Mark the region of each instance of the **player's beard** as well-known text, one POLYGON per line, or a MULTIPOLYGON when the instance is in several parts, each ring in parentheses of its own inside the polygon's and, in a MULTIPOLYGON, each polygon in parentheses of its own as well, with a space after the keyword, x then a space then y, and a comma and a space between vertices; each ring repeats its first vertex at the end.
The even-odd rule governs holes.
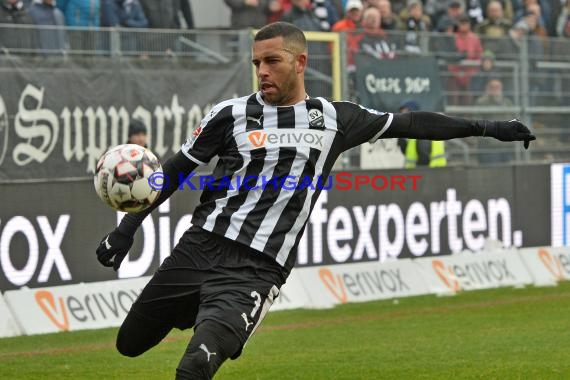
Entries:
MULTIPOLYGON (((289 73, 289 74, 284 81, 280 84, 275 84, 273 88, 277 91, 273 94, 263 94, 264 101, 269 104, 275 106, 291 105, 291 103, 294 98, 297 88, 297 75, 294 64, 289 73)), ((261 84, 258 85, 261 87, 261 84)))

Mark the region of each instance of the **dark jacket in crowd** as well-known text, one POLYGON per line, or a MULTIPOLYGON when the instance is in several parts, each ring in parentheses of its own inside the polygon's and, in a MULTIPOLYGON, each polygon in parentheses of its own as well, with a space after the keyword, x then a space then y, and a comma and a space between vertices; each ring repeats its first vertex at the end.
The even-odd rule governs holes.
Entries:
POLYGON ((147 17, 150 28, 169 29, 178 28, 179 24, 177 19, 178 17, 178 11, 180 8, 180 0, 139 0, 144 13, 147 17))
POLYGON ((59 29, 47 29, 38 28, 37 32, 39 47, 46 53, 61 52, 67 48, 66 33, 65 28, 65 21, 63 13, 54 5, 43 3, 33 3, 29 10, 29 14, 35 25, 58 26, 63 28, 59 29))
MULTIPOLYGON (((26 29, 5 28, 0 28, 0 48, 11 49, 33 49, 36 47, 35 34, 34 28, 26 29)), ((10 4, 4 0, 0 0, 0 24, 33 24, 33 22, 22 0, 14 4, 10 4)))
POLYGON ((293 6, 290 10, 282 16, 281 21, 287 22, 293 24, 299 28, 305 31, 323 31, 323 28, 321 26, 320 21, 313 12, 309 9, 302 9, 298 7, 293 6))
POLYGON ((112 27, 120 26, 134 28, 147 28, 149 24, 148 20, 139 1, 137 0, 102 0, 101 7, 101 26, 112 27))
POLYGON ((270 0, 259 0, 259 6, 255 7, 249 6, 244 4, 244 0, 223 0, 231 10, 231 26, 237 29, 253 27, 254 28, 260 28, 266 24, 268 16, 270 12, 269 9, 270 0))

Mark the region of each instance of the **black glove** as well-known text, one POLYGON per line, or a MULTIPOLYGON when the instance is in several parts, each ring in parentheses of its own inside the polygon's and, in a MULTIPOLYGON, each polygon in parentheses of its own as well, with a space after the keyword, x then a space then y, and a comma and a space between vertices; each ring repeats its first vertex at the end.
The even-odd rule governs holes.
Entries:
POLYGON ((528 149, 530 142, 537 138, 533 135, 532 135, 529 129, 517 119, 515 119, 508 121, 485 121, 485 131, 483 136, 490 136, 502 141, 524 141, 524 145, 525 149, 528 149))
POLYGON ((100 263, 107 267, 111 267, 111 265, 116 272, 120 266, 121 263, 126 256, 132 245, 134 240, 132 236, 124 234, 117 229, 117 228, 106 236, 101 242, 96 251, 97 257, 100 263))

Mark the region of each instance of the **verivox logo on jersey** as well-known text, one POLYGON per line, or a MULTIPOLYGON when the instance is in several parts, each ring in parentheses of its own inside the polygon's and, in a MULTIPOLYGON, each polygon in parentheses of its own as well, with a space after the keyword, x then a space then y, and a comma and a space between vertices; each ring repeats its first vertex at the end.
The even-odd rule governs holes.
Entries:
POLYGON ((267 133, 266 133, 262 131, 253 131, 255 132, 251 132, 248 134, 248 138, 252 145, 256 148, 260 148, 264 146, 267 139, 267 133))
POLYGON ((320 130, 302 129, 284 129, 280 130, 260 130, 248 132, 248 140, 254 149, 263 147, 267 148, 276 147, 307 147, 322 150, 324 146, 325 131, 320 130))

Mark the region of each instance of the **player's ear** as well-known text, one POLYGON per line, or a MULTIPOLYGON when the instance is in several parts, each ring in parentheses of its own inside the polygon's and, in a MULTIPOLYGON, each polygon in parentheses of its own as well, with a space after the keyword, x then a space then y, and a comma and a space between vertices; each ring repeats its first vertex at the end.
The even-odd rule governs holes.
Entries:
POLYGON ((297 57, 296 64, 296 69, 297 73, 301 73, 304 72, 307 65, 307 54, 306 52, 302 52, 304 53, 300 53, 297 57))

